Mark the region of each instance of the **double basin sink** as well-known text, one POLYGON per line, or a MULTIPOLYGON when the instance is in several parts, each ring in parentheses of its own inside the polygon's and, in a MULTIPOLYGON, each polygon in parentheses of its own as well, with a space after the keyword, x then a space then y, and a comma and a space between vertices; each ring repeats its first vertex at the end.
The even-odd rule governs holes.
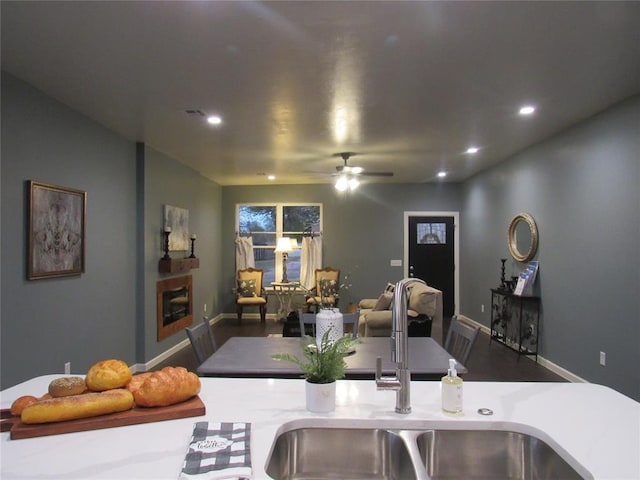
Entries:
POLYGON ((525 480, 548 479, 560 479, 564 480, 592 478, 587 471, 565 453, 561 455, 537 436, 517 431, 524 429, 519 425, 489 429, 485 423, 476 429, 466 423, 463 430, 446 428, 437 424, 386 421, 348 421, 327 419, 319 423, 311 419, 291 422, 282 426, 277 433, 266 464, 266 473, 272 478, 282 480, 343 479, 373 479, 520 479, 525 480))

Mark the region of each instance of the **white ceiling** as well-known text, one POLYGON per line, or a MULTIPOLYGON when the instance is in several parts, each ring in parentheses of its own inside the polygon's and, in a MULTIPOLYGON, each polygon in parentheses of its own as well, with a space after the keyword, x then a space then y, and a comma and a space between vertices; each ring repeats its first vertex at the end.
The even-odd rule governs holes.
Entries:
POLYGON ((342 160, 331 155, 345 150, 359 153, 349 161, 370 171, 394 171, 391 178, 369 177, 374 182, 432 182, 441 168, 451 172, 447 180, 459 181, 615 103, 640 92, 640 2, 314 2, 32 2, 1 2, 2 68, 130 140, 138 141, 181 161, 222 185, 249 185, 270 183, 263 174, 276 174, 276 183, 322 183, 333 180, 329 175, 342 160), (224 122, 211 128, 202 117, 185 114, 189 108, 222 115, 224 122), (518 117, 517 110, 522 103, 534 103, 539 110, 531 117, 518 117), (475 156, 462 153, 471 144, 481 148, 475 156))

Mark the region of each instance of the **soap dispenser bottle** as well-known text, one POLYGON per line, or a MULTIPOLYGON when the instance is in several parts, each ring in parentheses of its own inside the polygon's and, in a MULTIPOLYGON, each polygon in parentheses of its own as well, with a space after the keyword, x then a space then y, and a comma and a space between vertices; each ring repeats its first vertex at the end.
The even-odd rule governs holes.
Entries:
POLYGON ((457 376, 456 365, 457 363, 455 359, 449 359, 449 365, 448 374, 442 378, 442 410, 447 413, 457 414, 462 413, 463 407, 463 380, 457 376))

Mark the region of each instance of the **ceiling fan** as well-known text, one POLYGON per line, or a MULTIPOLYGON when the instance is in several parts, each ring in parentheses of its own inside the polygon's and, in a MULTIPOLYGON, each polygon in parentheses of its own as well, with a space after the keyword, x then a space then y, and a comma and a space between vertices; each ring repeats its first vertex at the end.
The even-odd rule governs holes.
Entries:
POLYGON ((347 165, 350 157, 356 155, 354 152, 343 152, 332 155, 336 157, 340 157, 344 160, 344 164, 336 167, 338 178, 334 186, 339 191, 354 191, 359 185, 358 176, 393 176, 393 172, 372 172, 366 171, 361 167, 347 165))
POLYGON ((344 160, 344 164, 336 166, 338 174, 352 175, 369 176, 389 177, 394 175, 393 172, 379 172, 365 171, 362 167, 352 166, 348 165, 348 160, 353 156, 358 155, 354 152, 341 152, 333 154, 334 157, 340 157, 344 160))

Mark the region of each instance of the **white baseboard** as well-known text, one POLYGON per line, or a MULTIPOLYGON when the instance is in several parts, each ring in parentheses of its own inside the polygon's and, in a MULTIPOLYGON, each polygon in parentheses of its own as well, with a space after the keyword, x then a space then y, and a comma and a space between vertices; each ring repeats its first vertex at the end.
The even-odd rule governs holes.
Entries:
MULTIPOLYGON (((537 363, 570 382, 575 383, 589 383, 588 381, 578 376, 554 363, 539 355, 537 357, 537 363)), ((466 319, 480 328, 482 332, 488 335, 491 335, 491 331, 489 327, 485 326, 470 318, 463 315, 466 319)))
MULTIPOLYGON (((137 363, 131 366, 132 373, 136 373, 145 372, 150 370, 168 358, 181 350, 190 344, 189 340, 187 338, 145 363, 137 363)), ((211 326, 212 325, 224 318, 224 314, 221 314, 209 320, 211 326)))

